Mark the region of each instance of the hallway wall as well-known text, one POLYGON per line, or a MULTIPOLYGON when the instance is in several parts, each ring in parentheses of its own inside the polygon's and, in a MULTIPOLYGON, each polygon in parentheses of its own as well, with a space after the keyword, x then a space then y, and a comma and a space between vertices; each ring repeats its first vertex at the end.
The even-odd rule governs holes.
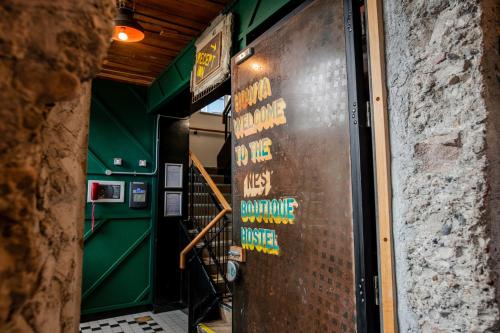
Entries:
POLYGON ((500 63, 498 51, 498 2, 492 0, 436 1, 409 1, 385 0, 385 19, 388 101, 392 157, 393 213, 400 332, 476 332, 495 331, 499 330, 498 283, 498 268, 500 240, 499 235, 500 168, 498 155, 500 141, 498 68, 493 65, 500 63))
POLYGON ((90 94, 90 81, 96 74, 107 50, 111 35, 114 10, 113 1, 81 0, 41 1, 7 0, 0 2, 0 30, 2 34, 0 40, 0 171, 0 332, 39 332, 43 333, 77 332, 79 321, 81 275, 84 187, 90 94))
MULTIPOLYGON (((225 141, 224 138, 224 133, 217 133, 198 131, 195 135, 195 131, 190 130, 189 141, 190 149, 200 160, 205 167, 217 167, 217 156, 225 141)), ((190 127, 199 128, 203 128, 224 131, 224 125, 222 122, 222 117, 198 112, 191 116, 189 123, 190 127)))

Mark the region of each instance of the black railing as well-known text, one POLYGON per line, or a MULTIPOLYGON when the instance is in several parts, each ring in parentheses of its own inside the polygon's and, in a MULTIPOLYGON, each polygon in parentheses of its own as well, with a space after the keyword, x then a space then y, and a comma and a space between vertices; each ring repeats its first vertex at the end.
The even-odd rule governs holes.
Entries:
MULTIPOLYGON (((231 296, 231 287, 226 277, 228 252, 232 242, 231 229, 230 230, 231 221, 225 214, 204 236, 201 242, 199 242, 193 250, 194 254, 188 262, 189 266, 196 256, 200 259, 208 273, 221 300, 231 296)), ((193 229, 189 233, 194 237, 203 230, 224 210, 211 188, 195 165, 191 165, 189 173, 189 181, 190 185, 189 194, 189 217, 193 229)))
POLYGON ((231 102, 228 102, 223 112, 222 117, 222 121, 225 127, 224 132, 225 141, 219 152, 217 156, 217 166, 220 172, 222 172, 224 176, 226 181, 230 182, 231 176, 231 164, 232 162, 231 157, 232 151, 231 128, 231 119, 230 115, 231 107, 231 102))
POLYGON ((225 126, 225 131, 224 129, 225 136, 225 140, 231 133, 230 129, 231 127, 230 120, 231 102, 228 102, 225 107, 223 111, 222 117, 222 121, 225 126))

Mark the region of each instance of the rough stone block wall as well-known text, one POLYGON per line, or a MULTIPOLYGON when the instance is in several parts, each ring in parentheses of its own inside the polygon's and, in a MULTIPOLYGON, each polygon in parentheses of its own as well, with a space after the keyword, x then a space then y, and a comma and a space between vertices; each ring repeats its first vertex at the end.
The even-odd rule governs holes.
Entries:
POLYGON ((90 95, 90 81, 96 74, 109 46, 115 2, 111 0, 2 0, 0 4, 0 246, 0 332, 77 332, 79 320, 84 196, 90 95))
POLYGON ((500 241, 498 229, 500 221, 499 155, 500 151, 499 120, 498 30, 498 2, 493 0, 385 0, 384 7, 388 101, 392 157, 393 207, 399 323, 401 332, 496 332, 500 331, 498 301, 496 291, 499 287, 497 278, 500 241))

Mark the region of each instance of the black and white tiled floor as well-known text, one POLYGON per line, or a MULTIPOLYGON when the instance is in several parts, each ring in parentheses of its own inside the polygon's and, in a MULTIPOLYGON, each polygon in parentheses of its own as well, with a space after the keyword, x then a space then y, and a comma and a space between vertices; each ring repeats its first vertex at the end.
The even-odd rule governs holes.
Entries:
POLYGON ((153 333, 157 332, 170 333, 188 333, 188 316, 183 312, 178 310, 174 311, 154 314, 150 312, 147 312, 95 321, 88 322, 80 324, 80 333, 95 333, 99 332, 104 333, 153 333))

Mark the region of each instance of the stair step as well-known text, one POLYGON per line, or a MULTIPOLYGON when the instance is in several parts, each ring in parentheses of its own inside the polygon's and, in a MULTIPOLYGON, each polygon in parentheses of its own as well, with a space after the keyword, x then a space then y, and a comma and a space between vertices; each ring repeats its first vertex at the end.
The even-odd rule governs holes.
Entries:
MULTIPOLYGON (((232 245, 233 242, 232 239, 228 239, 227 241, 225 240, 221 240, 219 241, 220 245, 229 246, 227 245, 232 245)), ((204 247, 205 243, 204 241, 200 241, 200 242, 196 244, 196 247, 199 248, 204 247)), ((211 242, 214 243, 216 243, 216 240, 215 240, 211 242)))
MULTIPOLYGON (((203 258, 203 260, 206 266, 210 265, 214 265, 215 264, 214 260, 210 257, 207 257, 203 258)), ((224 256, 225 257, 220 257, 216 258, 219 260, 220 263, 222 261, 227 262, 228 258, 228 256, 224 256)))
POLYGON ((222 320, 218 320, 220 321, 216 321, 207 323, 200 323, 198 326, 198 333, 232 333, 232 327, 231 323, 228 323, 222 320))
MULTIPOLYGON (((230 182, 227 182, 226 183, 226 179, 224 175, 217 174, 213 173, 209 173, 209 175, 213 182, 217 184, 230 184, 230 182)), ((197 180, 196 178, 193 180, 197 180)), ((229 179, 227 180, 229 181, 229 179)))
MULTIPOLYGON (((195 215, 194 218, 195 219, 197 223, 195 224, 198 226, 200 226, 198 230, 202 230, 204 228, 200 225, 206 225, 211 221, 213 217, 209 216, 205 216, 195 215), (204 222, 206 223, 201 223, 204 222)), ((225 225, 225 229, 228 230, 232 230, 232 223, 230 222, 225 225)), ((215 227, 213 229, 214 231, 216 227, 218 228, 223 226, 223 222, 221 221, 219 221, 215 227)), ((192 229, 195 230, 197 229, 192 229)))
MULTIPOLYGON (((205 192, 194 192, 194 195, 197 196, 202 196, 202 195, 206 196, 209 194, 205 192)), ((226 197, 231 197, 231 192, 223 192, 221 191, 222 194, 226 197)))
MULTIPOLYGON (((195 192, 194 195, 196 197, 208 196, 208 193, 202 192, 195 192)), ((226 199, 230 199, 231 197, 231 193, 229 192, 225 192, 227 193, 222 193, 223 195, 226 199)))
POLYGON ((224 277, 223 279, 222 275, 218 274, 212 274, 211 277, 216 284, 219 284, 224 282, 224 277))
MULTIPOLYGON (((195 236, 199 233, 201 229, 191 229, 187 231, 191 236, 195 236)), ((225 230, 229 233, 230 237, 232 234, 231 234, 233 227, 232 228, 232 223, 228 223, 225 227, 224 230, 225 230)), ((212 228, 212 231, 215 231, 219 226, 212 228)))
MULTIPOLYGON (((231 185, 230 183, 218 182, 214 182, 215 184, 219 189, 222 193, 222 189, 225 188, 229 188, 230 191, 231 185)), ((194 182, 195 187, 196 186, 201 186, 204 184, 200 182, 194 182)), ((190 185, 193 184, 193 183, 190 183, 190 185)))
POLYGON ((197 207, 212 207, 215 205, 212 203, 195 203, 193 204, 192 205, 192 206, 197 207))
POLYGON ((209 174, 209 175, 215 183, 221 183, 225 184, 226 182, 225 176, 220 174, 210 173, 209 174))
POLYGON ((218 174, 219 171, 217 167, 205 166, 205 171, 207 171, 207 173, 212 174, 218 174))

